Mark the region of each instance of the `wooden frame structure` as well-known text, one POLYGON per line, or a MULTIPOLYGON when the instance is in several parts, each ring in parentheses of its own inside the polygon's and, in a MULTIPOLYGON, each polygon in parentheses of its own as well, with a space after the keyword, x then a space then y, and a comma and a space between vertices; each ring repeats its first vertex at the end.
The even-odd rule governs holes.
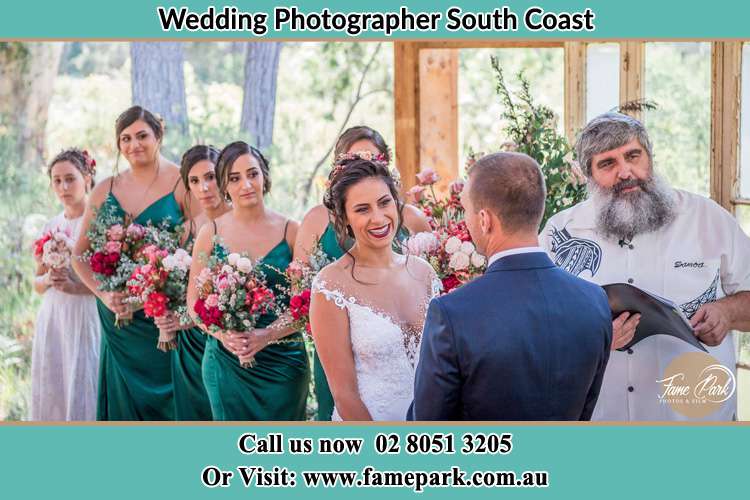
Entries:
MULTIPOLYGON (((420 168, 432 167, 447 181, 457 176, 458 140, 458 108, 457 104, 458 50, 470 48, 560 48, 564 50, 564 130, 570 140, 586 122, 586 86, 587 42, 535 41, 394 41, 394 75, 396 158, 405 188, 411 187, 420 168)), ((739 166, 741 59, 743 41, 712 41, 711 140, 710 185, 711 197, 733 214, 736 204, 750 205, 750 199, 740 199, 738 190, 739 166)), ((620 41, 620 102, 642 99, 645 95, 645 41, 620 41)))

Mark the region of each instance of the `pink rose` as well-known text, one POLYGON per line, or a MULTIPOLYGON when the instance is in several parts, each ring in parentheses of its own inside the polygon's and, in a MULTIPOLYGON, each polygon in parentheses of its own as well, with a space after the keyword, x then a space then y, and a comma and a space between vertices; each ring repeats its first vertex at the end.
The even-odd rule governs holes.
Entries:
POLYGON ((127 236, 133 240, 137 241, 141 239, 145 236, 145 231, 144 227, 138 224, 134 223, 129 225, 126 232, 127 236))
POLYGON ((205 301, 205 305, 208 307, 218 307, 219 303, 219 296, 216 294, 209 294, 205 301))
POLYGON ((121 251, 122 243, 119 241, 109 241, 105 244, 104 249, 106 253, 117 253, 121 251))
POLYGON ((434 170, 430 168, 426 168, 416 175, 418 181, 420 185, 424 186, 431 185, 437 182, 440 178, 434 170))
POLYGON ((415 185, 407 191, 407 196, 415 203, 419 203, 423 199, 424 195, 425 187, 422 185, 415 185))
POLYGON ((465 184, 464 180, 458 179, 454 181, 454 182, 450 184, 449 189, 451 193, 455 194, 459 194, 463 191, 465 184))
POLYGON ((124 232, 122 225, 118 224, 114 224, 116 225, 111 226, 107 232, 108 238, 112 241, 118 241, 122 240, 124 232))

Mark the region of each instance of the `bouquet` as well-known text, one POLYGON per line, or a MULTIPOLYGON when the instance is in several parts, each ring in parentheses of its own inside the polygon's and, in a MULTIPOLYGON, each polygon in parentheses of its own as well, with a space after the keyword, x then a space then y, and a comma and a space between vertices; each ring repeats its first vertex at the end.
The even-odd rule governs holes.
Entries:
POLYGON ((435 193, 434 184, 440 179, 432 169, 425 169, 417 175, 418 183, 407 193, 415 204, 420 207, 430 220, 432 232, 417 233, 406 240, 403 244, 404 251, 423 258, 429 262, 442 282, 444 294, 471 280, 485 271, 486 259, 477 252, 465 223, 463 206, 459 200, 465 183, 458 179, 450 185, 448 198, 440 200, 435 193))
POLYGON ((74 242, 70 233, 59 229, 56 229, 45 232, 38 240, 34 241, 34 256, 44 265, 52 269, 62 269, 67 268, 70 264, 74 242))
MULTIPOLYGON (((172 253, 165 249, 149 244, 142 249, 141 254, 147 261, 136 266, 127 282, 128 291, 130 295, 130 302, 143 304, 144 312, 147 317, 156 318, 164 316, 171 311, 175 312, 181 323, 185 324, 190 322, 187 312, 186 298, 189 269, 192 261, 191 257, 184 249, 179 248, 172 253)), ((157 348, 165 352, 176 348, 176 333, 160 331, 157 348)))
MULTIPOLYGON (((146 262, 149 258, 143 254, 144 248, 153 245, 170 250, 175 250, 179 245, 179 231, 169 229, 167 220, 158 227, 150 225, 144 226, 134 222, 128 217, 123 218, 112 210, 106 208, 98 211, 92 221, 87 234, 90 244, 90 249, 84 257, 88 259, 95 278, 99 282, 99 291, 112 292, 127 292, 127 282, 140 262, 146 262)), ((114 324, 119 327, 127 318, 121 318, 118 314, 114 324)))
MULTIPOLYGON (((280 314, 274 292, 267 286, 263 272, 248 258, 236 253, 230 253, 225 260, 213 256, 209 258, 208 264, 197 277, 198 299, 193 308, 198 317, 198 323, 203 325, 213 333, 230 330, 235 331, 251 331, 263 315, 270 313, 280 314)), ((254 364, 254 357, 246 358, 239 357, 242 368, 251 368, 254 364)))
POLYGON ((316 240, 311 251, 308 255, 308 265, 298 260, 293 261, 286 269, 285 276, 290 285, 289 293, 290 297, 289 312, 293 319, 292 326, 296 331, 303 331, 307 334, 311 335, 309 315, 312 283, 318 272, 333 261, 322 249, 318 241, 316 240))

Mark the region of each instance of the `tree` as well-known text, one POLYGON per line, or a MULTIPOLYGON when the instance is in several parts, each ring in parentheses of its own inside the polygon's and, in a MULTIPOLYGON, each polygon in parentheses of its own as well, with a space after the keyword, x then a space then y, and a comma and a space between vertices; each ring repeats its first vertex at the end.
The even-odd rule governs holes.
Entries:
POLYGON ((150 111, 160 114, 166 121, 167 126, 176 128, 183 136, 188 134, 188 123, 184 76, 184 60, 182 42, 132 42, 130 46, 131 59, 132 93, 133 103, 144 107, 150 111))
POLYGON ((240 129, 250 137, 253 144, 260 149, 266 148, 272 144, 276 94, 278 67, 282 42, 253 42, 248 44, 246 54, 243 102, 240 129))
POLYGON ((57 42, 34 43, 2 42, 0 46, 0 115, 18 139, 17 144, 19 156, 24 163, 42 163, 45 155, 45 132, 49 106, 64 44, 57 42))

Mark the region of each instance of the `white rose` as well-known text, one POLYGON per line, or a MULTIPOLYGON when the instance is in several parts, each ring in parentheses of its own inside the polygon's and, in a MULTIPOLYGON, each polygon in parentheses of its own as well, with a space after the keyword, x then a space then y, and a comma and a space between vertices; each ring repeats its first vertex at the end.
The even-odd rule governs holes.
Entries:
POLYGON ((236 266, 239 271, 244 273, 248 273, 252 271, 253 267, 252 261, 248 258, 242 257, 237 260, 236 266))
POLYGON ((449 266, 453 269, 457 271, 467 269, 470 263, 470 259, 468 255, 461 252, 455 252, 451 257, 449 262, 449 266))
POLYGON ((241 257, 238 253, 230 253, 227 258, 228 263, 232 266, 236 267, 241 257))
POLYGON ((190 254, 185 250, 181 248, 179 248, 174 252, 174 256, 178 261, 182 261, 186 259, 186 258, 190 258, 190 254))
POLYGON ((221 271, 224 274, 231 275, 233 272, 234 274, 234 268, 228 265, 223 265, 221 271))
POLYGON ((461 252, 466 254, 467 255, 471 255, 475 252, 475 247, 473 243, 466 241, 468 242, 463 242, 460 248, 461 252))
POLYGON ((453 254, 459 251, 463 242, 457 237, 453 236, 446 241, 445 245, 445 249, 448 254, 453 254))
POLYGON ((479 268, 484 266, 486 262, 486 260, 484 256, 476 252, 474 252, 471 256, 471 264, 475 267, 479 268))
POLYGON ((50 267, 55 268, 61 268, 66 267, 67 263, 67 259, 63 254, 57 253, 52 253, 44 256, 44 263, 50 267))
POLYGON ((163 259, 162 263, 164 267, 167 271, 171 271, 172 270, 178 266, 178 262, 175 256, 171 255, 169 255, 163 259))
POLYGON ((422 256, 427 254, 434 250, 438 247, 439 243, 435 235, 430 232, 421 232, 408 239, 405 246, 410 254, 422 256))

